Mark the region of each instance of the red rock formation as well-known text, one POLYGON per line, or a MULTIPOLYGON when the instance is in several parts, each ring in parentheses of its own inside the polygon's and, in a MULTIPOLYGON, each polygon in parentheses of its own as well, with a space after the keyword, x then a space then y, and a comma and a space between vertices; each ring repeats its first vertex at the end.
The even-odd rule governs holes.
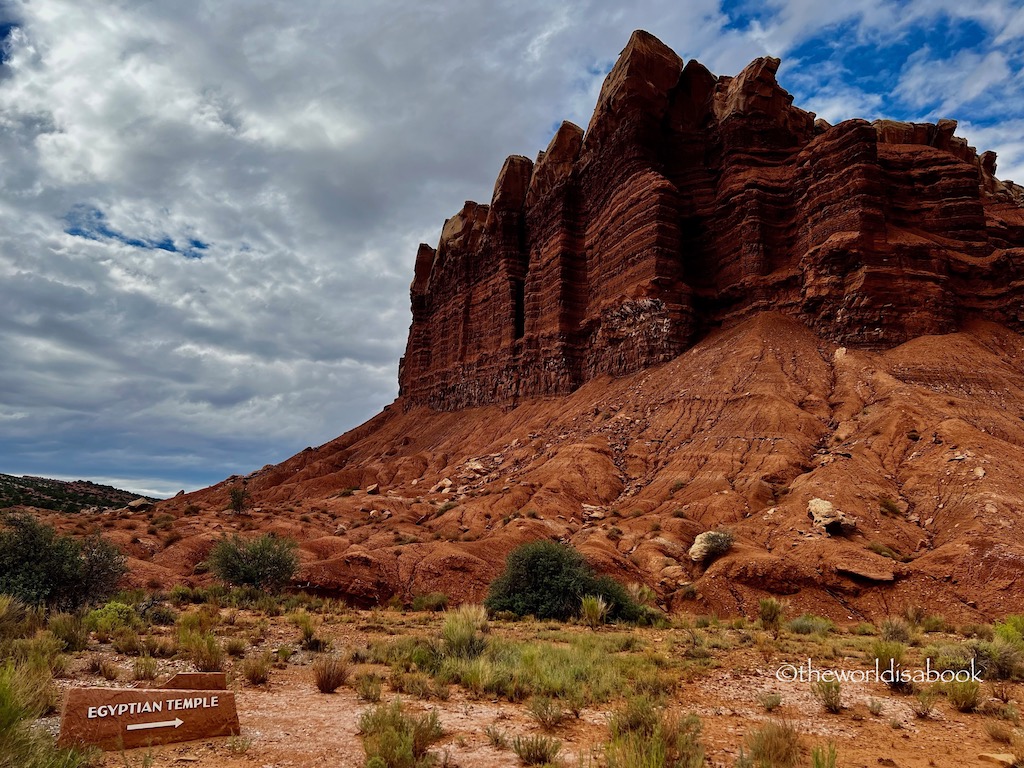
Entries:
POLYGON ((941 120, 937 125, 851 120, 833 127, 792 105, 793 98, 776 83, 777 59, 759 58, 735 77, 715 77, 696 61, 686 63, 653 36, 636 31, 607 77, 587 131, 565 122, 535 164, 522 157, 509 157, 499 175, 489 207, 470 202, 444 226, 437 251, 421 245, 412 290, 413 323, 400 375, 402 403, 450 410, 487 403, 513 403, 523 396, 565 394, 601 374, 621 375, 672 359, 716 326, 729 326, 767 308, 795 316, 825 338, 851 346, 885 349, 924 334, 953 332, 969 317, 984 317, 1021 329, 1024 288, 1024 212, 1019 188, 996 180, 993 153, 981 156, 954 134, 956 121, 941 120))
POLYGON ((174 521, 173 538, 140 533, 134 521, 84 515, 127 551, 136 585, 210 580, 202 563, 218 535, 259 529, 299 539, 300 584, 365 606, 441 590, 456 600, 480 600, 512 547, 543 536, 571 542, 605 573, 652 586, 664 608, 756 616, 759 598, 784 593, 796 612, 811 611, 840 619, 881 618, 914 603, 957 622, 1019 613, 1024 587, 1024 461, 1024 279, 1022 189, 996 178, 993 154, 976 155, 947 120, 931 125, 853 120, 833 127, 799 109, 775 81, 778 60, 760 58, 734 78, 716 77, 696 62, 686 64, 651 36, 637 32, 608 76, 588 131, 564 123, 536 161, 510 157, 500 172, 489 207, 470 202, 445 224, 437 249, 420 246, 412 289, 413 320, 397 404, 345 435, 272 466, 159 505, 174 521), (695 561, 689 552, 699 534, 724 527, 736 534, 734 549, 715 561, 695 561), (241 483, 251 492, 252 508, 243 516, 229 514, 229 490, 241 483))

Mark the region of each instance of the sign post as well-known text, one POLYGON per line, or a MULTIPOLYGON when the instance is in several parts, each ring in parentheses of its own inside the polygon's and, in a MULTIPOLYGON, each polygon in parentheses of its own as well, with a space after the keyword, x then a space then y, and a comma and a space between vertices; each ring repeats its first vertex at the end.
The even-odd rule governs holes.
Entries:
POLYGON ((130 748, 219 736, 237 735, 240 731, 234 692, 222 690, 76 688, 69 691, 63 710, 59 743, 63 746, 94 745, 104 749, 130 748))

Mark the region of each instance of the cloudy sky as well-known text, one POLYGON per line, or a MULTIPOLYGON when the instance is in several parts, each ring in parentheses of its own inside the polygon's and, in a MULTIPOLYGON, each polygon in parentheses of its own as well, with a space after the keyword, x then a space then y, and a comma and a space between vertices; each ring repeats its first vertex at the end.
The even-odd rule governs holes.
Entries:
POLYGON ((600 2, 405 0, 0 0, 4 59, 0 69, 0 473, 91 479, 158 495, 195 488, 284 459, 304 447, 325 442, 370 417, 395 398, 397 366, 410 320, 407 297, 417 242, 436 243, 442 223, 467 199, 486 200, 506 154, 536 155, 563 118, 586 124, 602 79, 634 28, 646 28, 687 58, 698 58, 718 74, 734 74, 756 55, 781 56, 780 80, 802 106, 833 122, 849 117, 960 120, 959 133, 980 148, 999 151, 999 176, 1024 180, 1024 11, 1019 0, 739 0, 600 2))

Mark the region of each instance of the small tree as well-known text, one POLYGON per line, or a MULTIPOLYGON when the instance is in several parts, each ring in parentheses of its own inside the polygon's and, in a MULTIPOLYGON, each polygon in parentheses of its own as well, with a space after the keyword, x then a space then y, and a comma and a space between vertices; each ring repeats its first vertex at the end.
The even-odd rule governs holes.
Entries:
POLYGON ((249 491, 243 485, 236 485, 229 489, 229 508, 238 515, 245 511, 250 495, 249 491))
POLYGON ((281 538, 267 534, 246 543, 236 534, 230 538, 221 539, 210 552, 208 563, 215 574, 223 581, 238 586, 250 586, 277 592, 286 586, 296 571, 299 563, 295 550, 297 545, 294 540, 286 537, 281 538))

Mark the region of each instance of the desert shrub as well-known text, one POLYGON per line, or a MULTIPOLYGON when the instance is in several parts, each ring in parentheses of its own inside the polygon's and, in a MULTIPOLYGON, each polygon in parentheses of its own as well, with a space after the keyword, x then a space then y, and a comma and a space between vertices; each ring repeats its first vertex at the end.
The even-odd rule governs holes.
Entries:
POLYGON ((813 691, 827 712, 835 714, 842 712, 841 689, 841 685, 839 681, 835 680, 821 680, 813 685, 813 691))
POLYGON ((63 643, 51 633, 47 631, 39 631, 29 638, 16 638, 9 643, 5 654, 18 663, 56 672, 66 666, 66 657, 62 655, 63 643))
POLYGON ((609 577, 597 577, 582 555, 572 547, 549 540, 541 540, 521 545, 508 555, 503 573, 491 584, 484 604, 491 613, 507 611, 517 616, 532 615, 540 619, 553 619, 566 620, 579 614, 583 595, 601 596, 608 605, 608 618, 638 622, 650 619, 650 612, 633 601, 624 587, 609 577))
POLYGON ((917 717, 922 719, 930 717, 932 713, 939 694, 938 690, 933 686, 929 686, 921 689, 916 692, 911 703, 911 707, 917 717))
POLYGON ((920 623, 920 627, 923 632, 928 633, 944 632, 947 628, 947 623, 942 615, 930 614, 924 617, 920 623))
POLYGON ((978 664, 988 679, 1009 680, 1019 678, 1024 670, 1024 645, 1007 642, 998 637, 994 641, 972 643, 978 664))
POLYGON ((111 643, 114 650, 121 654, 136 656, 142 654, 144 650, 144 644, 140 637, 134 630, 124 628, 116 631, 111 637, 111 643))
POLYGON ((642 606, 650 606, 654 605, 657 598, 657 593, 650 587, 645 584, 638 582, 630 582, 626 588, 628 593, 633 601, 642 606))
POLYGON ((529 713, 545 731, 555 730, 563 721, 566 715, 565 711, 557 700, 548 696, 535 696, 530 699, 527 708, 529 713))
POLYGON ((133 607, 120 602, 113 601, 88 613, 84 620, 85 628, 95 633, 100 641, 105 642, 114 633, 124 630, 135 630, 141 627, 142 623, 133 607))
POLYGON ((225 650, 231 657, 243 657, 249 644, 244 638, 236 637, 230 637, 225 642, 225 650))
POLYGON ((405 694, 421 699, 429 699, 435 692, 432 687, 430 677, 424 673, 416 672, 403 672, 396 669, 391 672, 389 680, 390 686, 396 693, 405 694))
POLYGON ((486 612, 482 605, 464 604, 455 610, 447 612, 442 630, 442 639, 445 656, 467 659, 480 655, 486 648, 487 642, 484 634, 488 628, 486 612))
POLYGON ((319 655, 312 664, 315 685, 321 693, 333 693, 347 681, 350 670, 348 659, 339 654, 319 655))
POLYGON ((645 768, 649 766, 670 766, 674 768, 699 768, 704 765, 704 751, 701 741, 701 722, 693 713, 682 718, 665 713, 658 713, 653 722, 646 719, 639 722, 640 728, 623 730, 621 721, 606 749, 607 768, 645 768))
POLYGON ((429 747, 444 735, 436 711, 417 716, 406 715, 399 700, 389 705, 379 705, 367 710, 360 716, 358 727, 363 739, 368 766, 375 763, 386 768, 420 768, 431 764, 428 754, 429 747))
POLYGON ((788 627, 794 634, 805 635, 815 634, 824 635, 834 631, 835 625, 829 619, 811 614, 804 614, 795 618, 789 622, 788 627))
POLYGON ((379 675, 372 673, 363 673, 355 677, 354 685, 358 698, 366 702, 375 703, 379 701, 381 697, 383 679, 379 675))
POLYGON ((834 743, 829 743, 826 747, 816 746, 812 749, 811 758, 811 764, 812 768, 836 768, 837 762, 837 751, 834 743))
POLYGON ((584 624, 593 629, 603 624, 608 612, 608 606, 604 599, 598 595, 587 595, 582 598, 580 613, 580 617, 584 624))
POLYGON ((509 744, 507 736, 505 732, 493 725, 490 725, 485 728, 485 735, 487 736, 489 744, 495 749, 502 751, 509 749, 509 744))
POLYGON ((216 636, 211 633, 186 636, 181 643, 185 648, 191 661, 199 672, 218 672, 223 670, 225 657, 225 653, 216 636))
POLYGON ((133 666, 133 679, 137 681, 150 681, 155 679, 157 675, 157 662, 153 657, 146 655, 142 655, 135 659, 133 666))
POLYGON ((328 649, 330 642, 317 637, 316 633, 319 627, 319 621, 304 609, 293 613, 290 617, 291 622, 301 631, 301 646, 305 649, 314 652, 320 652, 328 649))
POLYGON ((446 609, 448 605, 449 599, 445 593, 437 592, 433 592, 425 594, 413 596, 411 608, 415 611, 442 611, 446 609))
POLYGON ((91 763, 90 756, 76 750, 57 748, 51 736, 41 729, 33 727, 35 719, 46 712, 51 703, 49 693, 51 686, 50 675, 43 670, 25 667, 9 661, 0 666, 0 765, 4 768, 83 768, 91 763))
POLYGON ((647 696, 635 696, 627 699, 623 707, 616 711, 611 718, 609 725, 610 732, 613 739, 629 733, 637 733, 648 736, 653 734, 661 718, 660 708, 655 700, 647 696))
POLYGON ((269 652, 265 652, 258 655, 247 658, 242 661, 241 668, 241 672, 244 678, 252 685, 262 685, 268 682, 272 665, 273 657, 269 652))
POLYGON ((247 586, 278 592, 288 584, 298 567, 298 558, 295 552, 297 545, 293 539, 267 534, 247 542, 236 535, 222 539, 212 548, 207 560, 208 564, 218 578, 227 583, 238 586, 247 586))
POLYGON ((911 640, 912 632, 910 625, 903 619, 895 617, 889 617, 882 622, 881 629, 881 636, 883 640, 903 643, 907 643, 911 640))
POLYGON ((23 637, 31 631, 31 623, 29 619, 29 612, 26 605, 12 595, 0 594, 0 641, 18 637, 23 637))
POLYGON ((720 530, 709 531, 702 534, 705 547, 705 552, 704 563, 709 563, 727 553, 733 546, 735 539, 735 535, 729 530, 722 529, 720 530))
POLYGON ((758 703, 764 708, 766 712, 771 712, 778 708, 782 702, 782 698, 780 694, 773 692, 763 692, 758 697, 758 703))
POLYGON ((73 653, 84 650, 88 646, 89 632, 80 616, 67 613, 53 613, 48 620, 47 627, 63 644, 64 650, 73 653))
POLYGON ((790 723, 783 721, 771 722, 749 734, 745 740, 752 766, 771 768, 791 768, 795 766, 800 757, 801 750, 799 734, 790 723))
POLYGON ((779 630, 785 611, 785 604, 773 597, 768 598, 763 598, 759 600, 759 618, 763 628, 775 632, 779 630))
POLYGON ((994 629, 992 625, 986 624, 978 624, 965 624, 958 629, 958 633, 963 636, 969 638, 976 638, 989 641, 993 640, 994 636, 994 629))
POLYGON ((560 740, 539 734, 528 736, 516 736, 511 743, 512 750, 517 756, 522 764, 528 766, 540 766, 554 763, 561 749, 562 744, 560 740))
POLYGON ((869 713, 874 716, 878 716, 882 713, 884 706, 882 701, 874 698, 870 698, 867 706, 869 713))
POLYGON ((895 517, 903 515, 902 511, 896 501, 888 497, 881 497, 879 500, 880 511, 885 515, 895 517))
POLYGON ((909 691, 908 685, 901 680, 900 674, 906 652, 906 647, 902 642, 883 640, 879 639, 873 642, 868 655, 879 667, 884 672, 891 669, 895 671, 893 679, 886 682, 895 691, 909 691))
POLYGON ((144 617, 150 624, 158 626, 172 626, 176 623, 177 617, 177 612, 169 605, 162 603, 157 603, 149 607, 144 613, 144 617))
POLYGON ((972 680, 965 681, 953 681, 945 684, 945 691, 950 705, 961 712, 973 712, 980 703, 980 684, 972 680))
POLYGON ((7 515, 2 518, 5 527, 0 532, 0 593, 11 595, 28 605, 41 605, 64 610, 75 609, 91 601, 101 600, 112 594, 126 570, 124 555, 114 546, 96 534, 80 541, 65 535, 58 535, 52 527, 45 525, 28 515, 7 515))

